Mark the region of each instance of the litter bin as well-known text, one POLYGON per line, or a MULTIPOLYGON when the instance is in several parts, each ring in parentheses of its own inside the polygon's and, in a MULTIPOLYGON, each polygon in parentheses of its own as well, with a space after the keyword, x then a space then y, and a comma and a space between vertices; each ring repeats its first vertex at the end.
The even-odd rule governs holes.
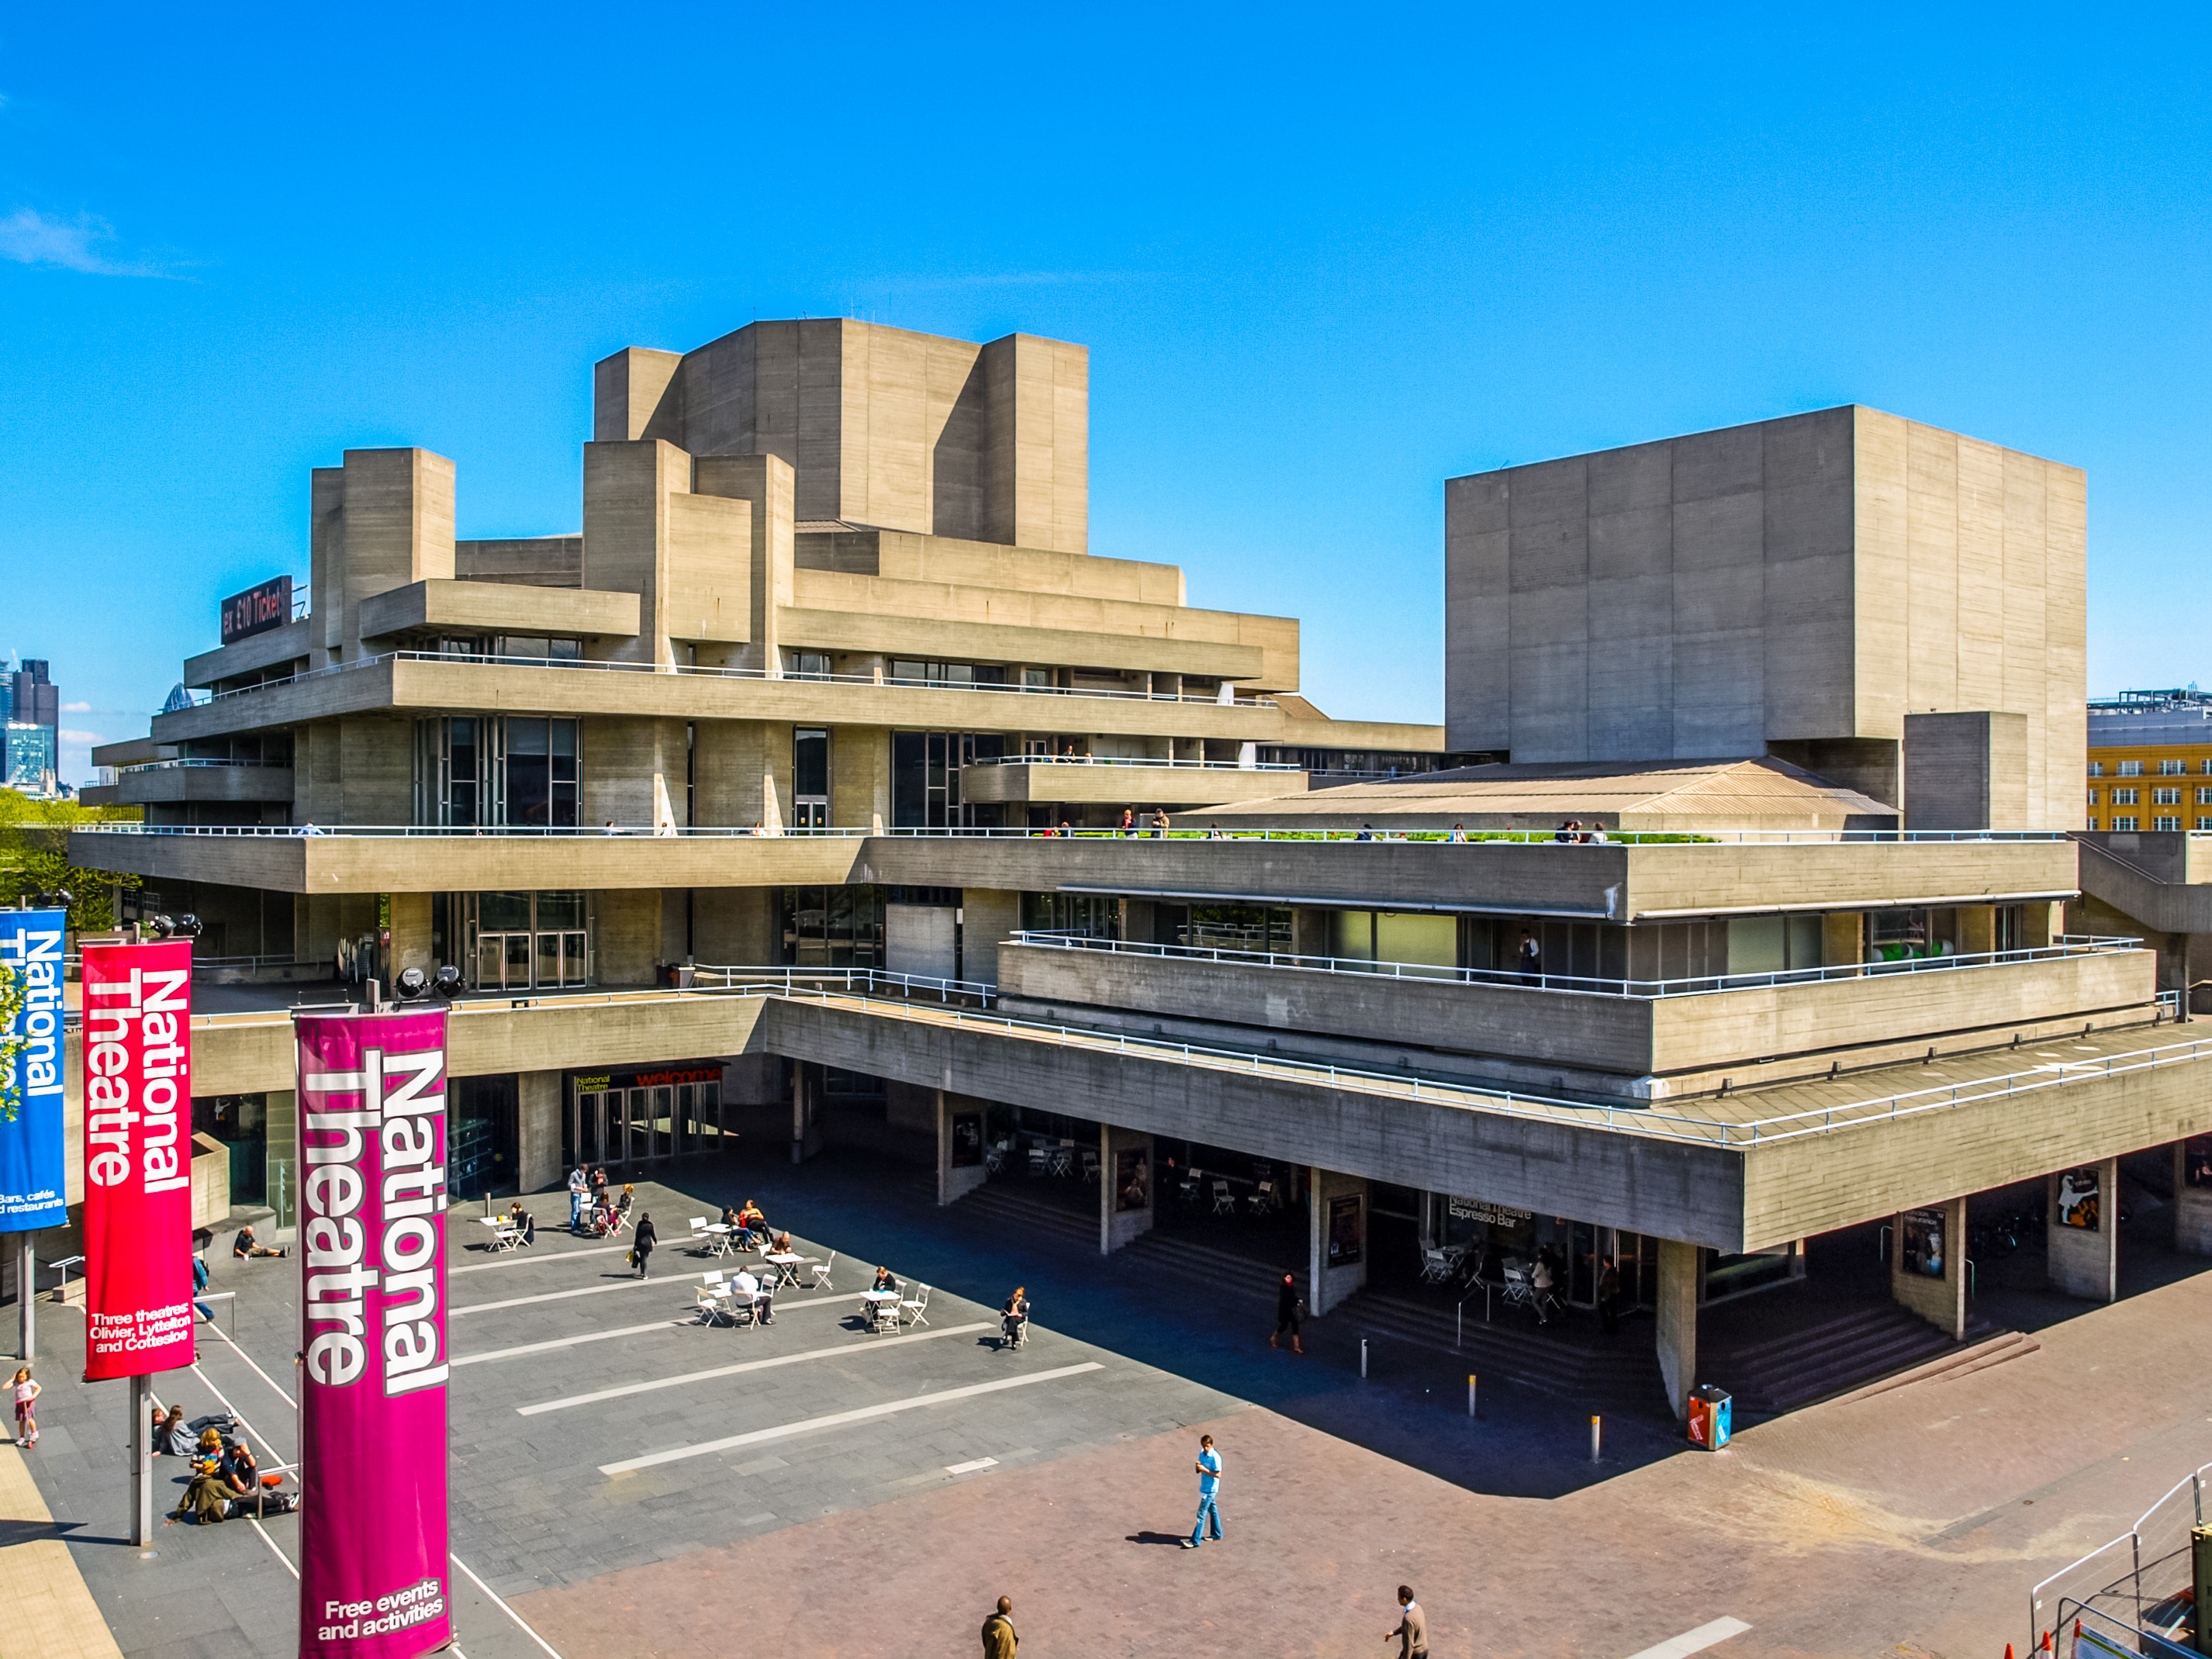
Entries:
POLYGON ((1731 1395, 1714 1386, 1707 1385, 1693 1389, 1688 1403, 1687 1437, 1690 1444, 1712 1452, 1724 1448, 1731 1436, 1731 1395))

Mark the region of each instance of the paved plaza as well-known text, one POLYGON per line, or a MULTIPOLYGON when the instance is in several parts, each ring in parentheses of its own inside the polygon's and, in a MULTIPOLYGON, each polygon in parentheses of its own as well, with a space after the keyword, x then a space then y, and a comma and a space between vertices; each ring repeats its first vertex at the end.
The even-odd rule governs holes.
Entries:
MULTIPOLYGON (((456 1212, 452 1501, 460 1650, 466 1655, 966 1655, 994 1597, 1012 1595, 1026 1654, 1378 1653, 1401 1579, 1419 1590, 1437 1653, 1634 1656, 1694 1630, 1720 1655, 1996 1655, 2024 1639, 2026 1587, 2108 1536, 2212 1451, 2212 1276, 2187 1277, 2043 1328, 2038 1351, 1976 1374, 1802 1410, 1747 1429, 1717 1457, 1680 1451, 1657 1418, 1608 1416, 1605 1461, 1589 1464, 1581 1403, 1498 1390, 1478 1424, 1451 1394, 1451 1357, 1377 1346, 1363 1382, 1351 1313, 1318 1322, 1305 1360, 1266 1348, 1263 1286, 1134 1278, 1127 1261, 940 1211, 900 1167, 833 1154, 804 1168, 733 1162, 676 1190, 641 1188, 665 1241, 646 1282, 628 1276, 622 1249, 543 1227, 533 1251, 489 1257, 456 1212), (701 1327, 692 1290, 711 1267, 683 1243, 689 1218, 753 1195, 817 1257, 837 1251, 832 1290, 785 1291, 768 1329, 701 1327), (878 1260, 933 1289, 927 1323, 888 1337, 862 1329, 858 1297, 878 1260), (1223 1544, 1182 1550, 1195 1500, 1191 1462, 1201 1431, 1224 1451, 1223 1544), (999 1352, 994 1306, 1018 1279, 1031 1286, 1042 1328, 1020 1352, 999 1352)), ((42 1307, 43 1442, 22 1462, 52 1522, 9 1516, 12 1547, 61 1537, 124 1653, 279 1656, 291 1651, 295 1520, 161 1528, 149 1557, 125 1545, 122 1384, 82 1385, 76 1313, 42 1307)), ((227 1403, 280 1458, 291 1454, 296 1264, 216 1256, 216 1290, 238 1292, 196 1369, 157 1379, 194 1416, 227 1403)), ((566 1199, 546 1194, 532 1206, 557 1224, 566 1199)))

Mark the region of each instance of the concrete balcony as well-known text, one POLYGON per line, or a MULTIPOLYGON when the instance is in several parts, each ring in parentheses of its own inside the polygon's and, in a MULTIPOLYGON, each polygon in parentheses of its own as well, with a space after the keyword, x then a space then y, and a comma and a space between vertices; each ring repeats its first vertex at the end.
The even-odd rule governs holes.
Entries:
POLYGON ((168 760, 123 769, 114 785, 82 793, 85 804, 131 805, 181 803, 289 803, 294 799, 295 773, 291 767, 225 762, 168 760))
POLYGON ((2154 1015, 2154 957, 2131 941, 2084 941, 2033 951, 1769 975, 1666 981, 1582 981, 1548 977, 1533 985, 1510 973, 1209 951, 1027 934, 998 947, 999 995, 1009 1011, 1086 1018, 1097 1015, 1216 1022, 1324 1041, 1333 1038, 1507 1061, 1534 1073, 1549 1068, 1644 1080, 1637 1097, 1654 1099, 1715 1086, 1714 1072, 1726 1067, 1739 1085, 1895 1060, 1929 1045, 2007 1043, 2016 1031, 2037 1041, 2087 1024, 2138 1024, 2154 1015))
POLYGON ((319 720, 386 711, 446 712, 477 710, 556 714, 587 711, 599 715, 1012 732, 1073 730, 1155 738, 1179 737, 1414 752, 1442 752, 1446 747, 1441 726, 1302 719, 1271 700, 1224 703, 1207 698, 1006 686, 933 686, 842 677, 770 677, 744 671, 586 661, 532 664, 399 652, 313 672, 154 717, 152 738, 161 744, 277 729, 319 720))
POLYGON ((961 788, 963 801, 983 804, 1143 805, 1192 809, 1301 793, 1308 787, 1307 773, 1291 767, 1240 768, 1230 764, 1077 757, 1032 757, 973 763, 962 769, 961 788))
POLYGON ((429 629, 629 638, 640 632, 641 598, 635 593, 450 580, 430 580, 408 584, 363 599, 359 609, 360 635, 368 639, 429 629))

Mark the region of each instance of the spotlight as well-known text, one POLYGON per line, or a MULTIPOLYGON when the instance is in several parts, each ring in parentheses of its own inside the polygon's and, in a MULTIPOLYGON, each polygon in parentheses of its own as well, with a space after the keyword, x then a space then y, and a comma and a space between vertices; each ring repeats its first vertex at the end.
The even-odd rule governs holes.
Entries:
POLYGON ((174 919, 175 936, 189 939, 199 937, 203 931, 203 924, 195 913, 184 913, 174 919))
POLYGON ((176 933, 176 924, 171 917, 165 914, 157 914, 147 924, 148 928, 157 939, 165 939, 171 938, 176 933))
POLYGON ((428 991, 429 981, 420 967, 409 967, 403 969, 397 977, 394 985, 395 991, 401 1000, 412 1001, 424 996, 428 991))
POLYGON ((462 974, 458 966, 451 963, 442 966, 437 970, 432 988, 436 995, 449 1000, 459 995, 462 988, 462 974))

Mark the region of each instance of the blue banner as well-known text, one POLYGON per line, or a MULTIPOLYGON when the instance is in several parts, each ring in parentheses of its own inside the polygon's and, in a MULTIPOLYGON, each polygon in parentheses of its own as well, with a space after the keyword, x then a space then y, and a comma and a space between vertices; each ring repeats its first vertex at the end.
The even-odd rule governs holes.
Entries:
POLYGON ((16 1113, 13 1121, 0 1121, 0 1231, 28 1231, 65 1224, 64 1075, 64 941, 65 914, 59 910, 0 910, 0 962, 23 990, 22 1005, 9 1034, 18 1040, 9 1065, 15 1087, 16 1113))

